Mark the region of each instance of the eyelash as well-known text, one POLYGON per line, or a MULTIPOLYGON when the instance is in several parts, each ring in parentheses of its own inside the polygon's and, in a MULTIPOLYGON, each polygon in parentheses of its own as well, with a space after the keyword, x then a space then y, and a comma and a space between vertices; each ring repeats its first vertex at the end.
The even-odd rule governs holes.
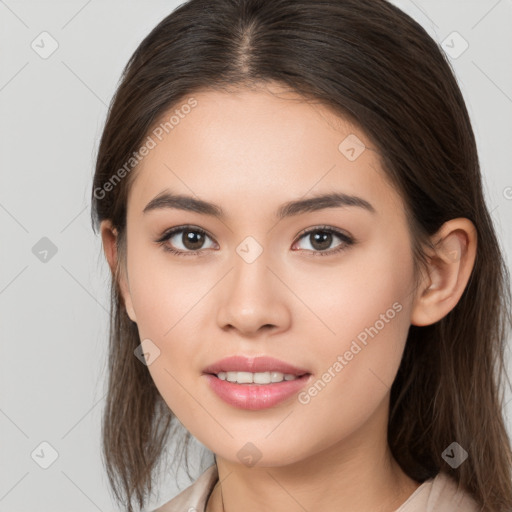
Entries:
MULTIPOLYGON (((318 226, 318 227, 307 229, 298 234, 298 240, 312 233, 319 232, 325 232, 333 234, 339 237, 343 241, 335 249, 320 251, 312 251, 311 257, 333 255, 339 253, 347 249, 356 243, 354 239, 337 229, 326 226, 318 226)), ((214 240, 207 232, 200 228, 194 226, 186 225, 169 229, 158 239, 155 242, 161 245, 164 250, 178 256, 194 256, 205 251, 202 249, 195 251, 185 251, 174 249, 165 243, 177 233, 186 231, 198 233, 214 240)))

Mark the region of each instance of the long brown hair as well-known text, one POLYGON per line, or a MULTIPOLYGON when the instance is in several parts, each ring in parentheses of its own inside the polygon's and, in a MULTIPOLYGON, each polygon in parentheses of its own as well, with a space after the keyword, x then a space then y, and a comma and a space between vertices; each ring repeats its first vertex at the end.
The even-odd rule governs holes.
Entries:
MULTIPOLYGON (((448 219, 463 217, 472 220, 478 235, 477 255, 472 274, 460 301, 448 315, 430 326, 411 326, 401 364, 391 390, 388 442, 395 458, 409 477, 421 482, 444 469, 489 512, 512 510, 512 452, 503 417, 503 383, 510 383, 504 364, 505 345, 511 322, 509 276, 484 198, 475 139, 464 100, 449 62, 438 45, 418 23, 385 0, 189 0, 163 19, 140 44, 127 64, 111 105, 99 148, 92 192, 92 227, 109 218, 117 230, 120 263, 124 262, 127 194, 136 172, 136 162, 131 160, 161 117, 200 90, 215 89, 227 91, 274 82, 323 104, 360 127, 379 151, 383 170, 400 193, 408 210, 416 262, 424 262, 429 239, 448 219), (454 440, 467 451, 470 457, 455 470, 448 466, 441 455, 454 440)), ((142 509, 150 493, 153 476, 166 447, 174 417, 157 390, 146 367, 133 355, 140 342, 136 325, 128 317, 121 298, 117 272, 112 277, 108 392, 103 420, 103 454, 108 477, 116 498, 131 512, 134 499, 142 509)))

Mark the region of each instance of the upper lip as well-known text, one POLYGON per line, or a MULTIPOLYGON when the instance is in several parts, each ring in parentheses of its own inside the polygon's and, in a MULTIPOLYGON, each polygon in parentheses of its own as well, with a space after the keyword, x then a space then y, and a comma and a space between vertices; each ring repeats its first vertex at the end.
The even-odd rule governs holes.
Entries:
POLYGON ((239 355, 224 358, 204 368, 203 373, 216 374, 220 372, 236 371, 256 373, 261 372, 274 371, 299 376, 310 373, 307 370, 297 367, 283 361, 267 356, 261 356, 252 358, 239 355))

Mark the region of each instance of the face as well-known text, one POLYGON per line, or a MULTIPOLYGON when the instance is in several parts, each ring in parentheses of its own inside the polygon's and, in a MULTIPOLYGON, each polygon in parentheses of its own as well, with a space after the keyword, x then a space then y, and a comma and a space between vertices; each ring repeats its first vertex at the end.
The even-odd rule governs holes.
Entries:
POLYGON ((366 135, 325 108, 273 87, 265 90, 245 90, 235 93, 206 91, 193 95, 198 104, 164 136, 141 162, 128 196, 126 279, 123 292, 128 313, 137 324, 141 339, 155 356, 148 369, 165 402, 193 436, 219 456, 238 463, 241 449, 251 442, 262 455, 259 464, 273 466, 305 459, 385 422, 390 388, 400 363, 411 318, 414 279, 411 241, 402 200, 381 171, 378 157, 366 135), (231 355, 252 357, 269 356, 308 371, 290 395, 269 406, 249 407, 246 391, 238 394, 238 405, 224 401, 210 386, 211 376, 204 374, 205 367, 231 355), (166 192, 212 203, 222 210, 222 217, 172 206, 171 201, 160 201, 143 211, 153 199, 166 192), (337 203, 309 201, 309 208, 292 207, 283 211, 284 204, 329 194, 359 198, 337 203), (169 234, 171 228, 183 229, 169 234))

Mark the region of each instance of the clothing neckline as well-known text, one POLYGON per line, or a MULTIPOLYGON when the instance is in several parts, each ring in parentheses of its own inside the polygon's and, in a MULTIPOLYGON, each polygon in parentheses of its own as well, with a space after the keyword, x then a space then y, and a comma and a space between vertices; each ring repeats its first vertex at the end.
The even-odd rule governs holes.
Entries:
POLYGON ((409 503, 413 501, 416 497, 427 489, 432 487, 435 478, 440 477, 440 472, 435 477, 431 477, 419 484, 419 486, 413 492, 394 512, 402 512, 409 503))

